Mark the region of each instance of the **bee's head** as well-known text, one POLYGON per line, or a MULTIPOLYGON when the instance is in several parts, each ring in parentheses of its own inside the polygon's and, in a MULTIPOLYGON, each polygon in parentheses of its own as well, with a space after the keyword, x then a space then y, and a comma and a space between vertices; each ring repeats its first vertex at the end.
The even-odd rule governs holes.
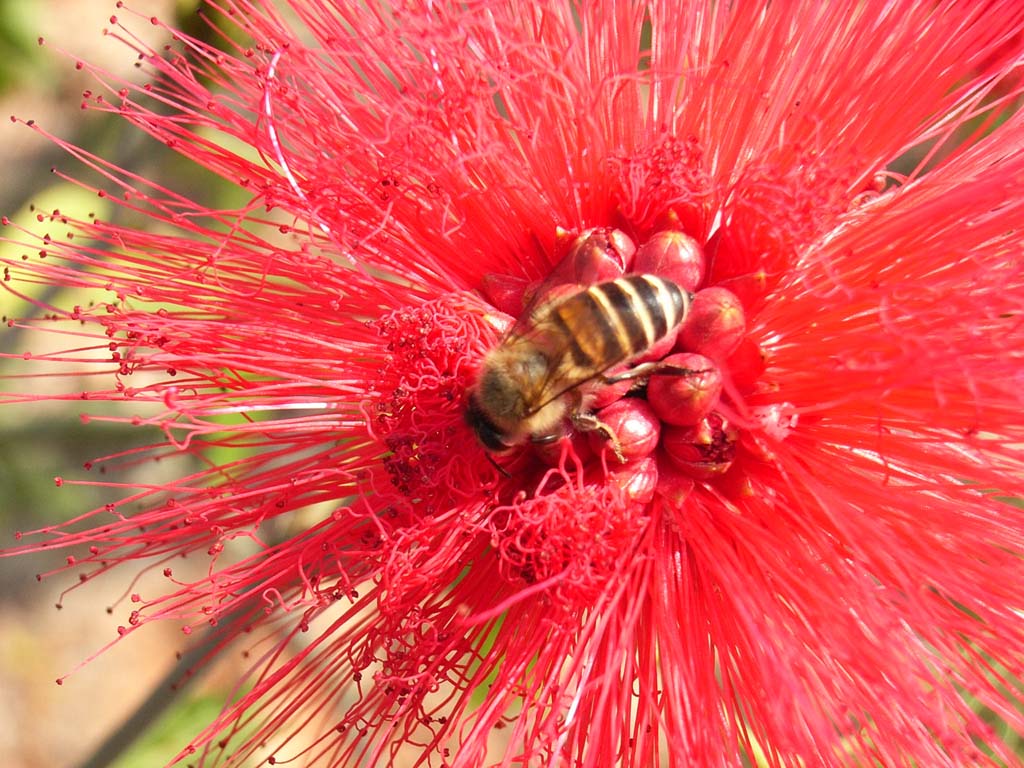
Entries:
POLYGON ((482 445, 490 451, 495 452, 505 451, 514 446, 514 440, 508 433, 492 421, 480 404, 477 392, 475 391, 470 394, 465 414, 466 423, 474 432, 482 445))

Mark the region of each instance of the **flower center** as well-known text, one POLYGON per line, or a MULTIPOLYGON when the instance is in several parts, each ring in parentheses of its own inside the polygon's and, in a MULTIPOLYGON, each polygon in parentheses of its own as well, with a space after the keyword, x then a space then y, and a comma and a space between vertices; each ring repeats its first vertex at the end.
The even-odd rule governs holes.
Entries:
POLYGON ((470 392, 467 419, 488 451, 526 455, 543 464, 557 466, 570 457, 585 466, 603 462, 615 482, 636 501, 649 502, 658 491, 674 495, 697 480, 716 482, 730 473, 739 453, 743 421, 740 399, 751 392, 764 369, 764 356, 749 335, 741 298, 724 286, 707 284, 707 262, 703 246, 681 230, 669 228, 652 234, 638 244, 619 229, 597 228, 563 239, 564 254, 547 280, 531 286, 491 275, 484 279, 483 294, 494 306, 518 319, 505 336, 485 357, 475 386, 470 392))

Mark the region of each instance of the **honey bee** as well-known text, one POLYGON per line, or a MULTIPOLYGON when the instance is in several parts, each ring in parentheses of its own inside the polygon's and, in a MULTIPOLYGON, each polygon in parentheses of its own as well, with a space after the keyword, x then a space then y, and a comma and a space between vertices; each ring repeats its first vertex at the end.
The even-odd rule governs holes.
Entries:
POLYGON ((529 440, 540 443, 556 440, 563 434, 566 418, 582 431, 599 429, 622 459, 613 432, 587 410, 588 398, 596 387, 610 382, 641 376, 655 369, 657 365, 640 366, 619 376, 606 377, 604 371, 636 358, 685 320, 693 297, 670 280, 647 274, 636 274, 596 284, 569 296, 547 302, 520 319, 496 348, 486 356, 468 400, 466 420, 484 447, 499 453, 529 440))

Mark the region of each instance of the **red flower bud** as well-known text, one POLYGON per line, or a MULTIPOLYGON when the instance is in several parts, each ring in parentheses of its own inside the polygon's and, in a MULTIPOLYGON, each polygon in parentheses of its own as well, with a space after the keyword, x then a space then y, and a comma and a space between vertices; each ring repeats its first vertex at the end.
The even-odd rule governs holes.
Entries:
MULTIPOLYGON (((653 409, 646 401, 636 398, 623 398, 595 413, 600 422, 610 429, 618 443, 619 450, 626 461, 650 455, 657 446, 661 429, 661 424, 653 409)), ((591 445, 597 453, 604 448, 612 450, 611 440, 600 430, 594 430, 591 434, 591 445)))
POLYGON ((669 426, 664 429, 662 443, 666 454, 677 467, 693 478, 708 479, 719 476, 727 471, 735 458, 738 431, 733 427, 718 413, 712 413, 697 425, 686 427, 669 426))
POLYGON ((608 477, 608 482, 624 491, 630 500, 639 503, 645 504, 651 501, 659 487, 659 466, 653 457, 647 457, 635 461, 631 461, 624 465, 617 465, 611 468, 608 477))
POLYGON ((738 346, 746 331, 745 317, 741 301, 731 292, 718 286, 698 291, 688 314, 680 330, 678 346, 686 351, 699 353, 714 359, 722 359, 728 357, 738 346))
MULTIPOLYGON (((635 379, 625 379, 613 383, 602 386, 597 389, 590 402, 590 407, 595 410, 599 410, 608 406, 626 396, 636 383, 635 379)), ((613 375, 624 372, 629 369, 625 367, 619 367, 613 370, 613 375)))
POLYGON ((647 399, 653 410, 662 421, 674 425, 693 425, 699 422, 712 411, 717 404, 722 390, 723 383, 721 371, 713 361, 699 354, 677 353, 664 359, 664 372, 652 374, 648 384, 647 399))
POLYGON ((636 247, 632 240, 621 230, 604 227, 584 231, 577 239, 570 248, 565 260, 566 267, 571 267, 573 279, 587 285, 615 279, 629 270, 632 265, 636 247))
POLYGON ((632 270, 638 273, 652 273, 674 281, 683 289, 691 292, 695 291, 704 279, 706 264, 703 248, 695 239, 684 233, 676 230, 666 230, 655 234, 639 247, 632 270))
POLYGON ((495 308, 514 317, 518 316, 522 313, 524 304, 524 294, 530 282, 524 278, 487 272, 481 279, 480 291, 484 298, 495 308))

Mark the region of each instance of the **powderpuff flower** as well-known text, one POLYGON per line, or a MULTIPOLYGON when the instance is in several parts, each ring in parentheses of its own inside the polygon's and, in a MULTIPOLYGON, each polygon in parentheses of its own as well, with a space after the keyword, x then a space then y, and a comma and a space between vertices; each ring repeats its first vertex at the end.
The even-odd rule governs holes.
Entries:
POLYGON ((164 573, 166 587, 131 594, 120 635, 157 620, 245 645, 254 665, 218 718, 180 752, 187 764, 646 766, 1021 765, 1005 734, 1024 731, 1022 602, 1024 391, 1024 115, 1017 110, 1024 7, 1012 3, 828 2, 379 2, 229 0, 221 50, 179 33, 165 51, 147 50, 126 31, 141 19, 111 19, 111 33, 134 45, 149 79, 139 86, 100 72, 83 105, 116 113, 189 160, 236 184, 250 200, 239 210, 215 210, 54 138, 103 177, 94 192, 144 220, 136 226, 51 212, 43 237, 4 223, 25 254, 6 263, 4 288, 31 301, 33 285, 63 286, 92 299, 75 307, 41 304, 38 318, 10 321, 67 339, 62 351, 11 353, 30 376, 59 360, 91 374, 89 390, 55 395, 10 391, 7 407, 78 398, 110 405, 90 418, 132 422, 158 436, 147 448, 127 447, 61 482, 111 485, 111 502, 76 519, 22 535, 13 552, 66 549, 68 570, 87 581, 124 566, 164 573), (558 395, 551 424, 522 426, 528 409, 501 411, 478 383, 511 338, 587 369, 558 395), (610 299, 615 277, 665 279, 649 311, 620 296, 611 310, 582 310, 583 299, 610 299), (666 284, 685 318, 640 343, 633 321, 667 314, 666 284), (181 464, 176 480, 146 481, 146 461, 181 464), (609 334, 636 355, 603 352, 609 334))

